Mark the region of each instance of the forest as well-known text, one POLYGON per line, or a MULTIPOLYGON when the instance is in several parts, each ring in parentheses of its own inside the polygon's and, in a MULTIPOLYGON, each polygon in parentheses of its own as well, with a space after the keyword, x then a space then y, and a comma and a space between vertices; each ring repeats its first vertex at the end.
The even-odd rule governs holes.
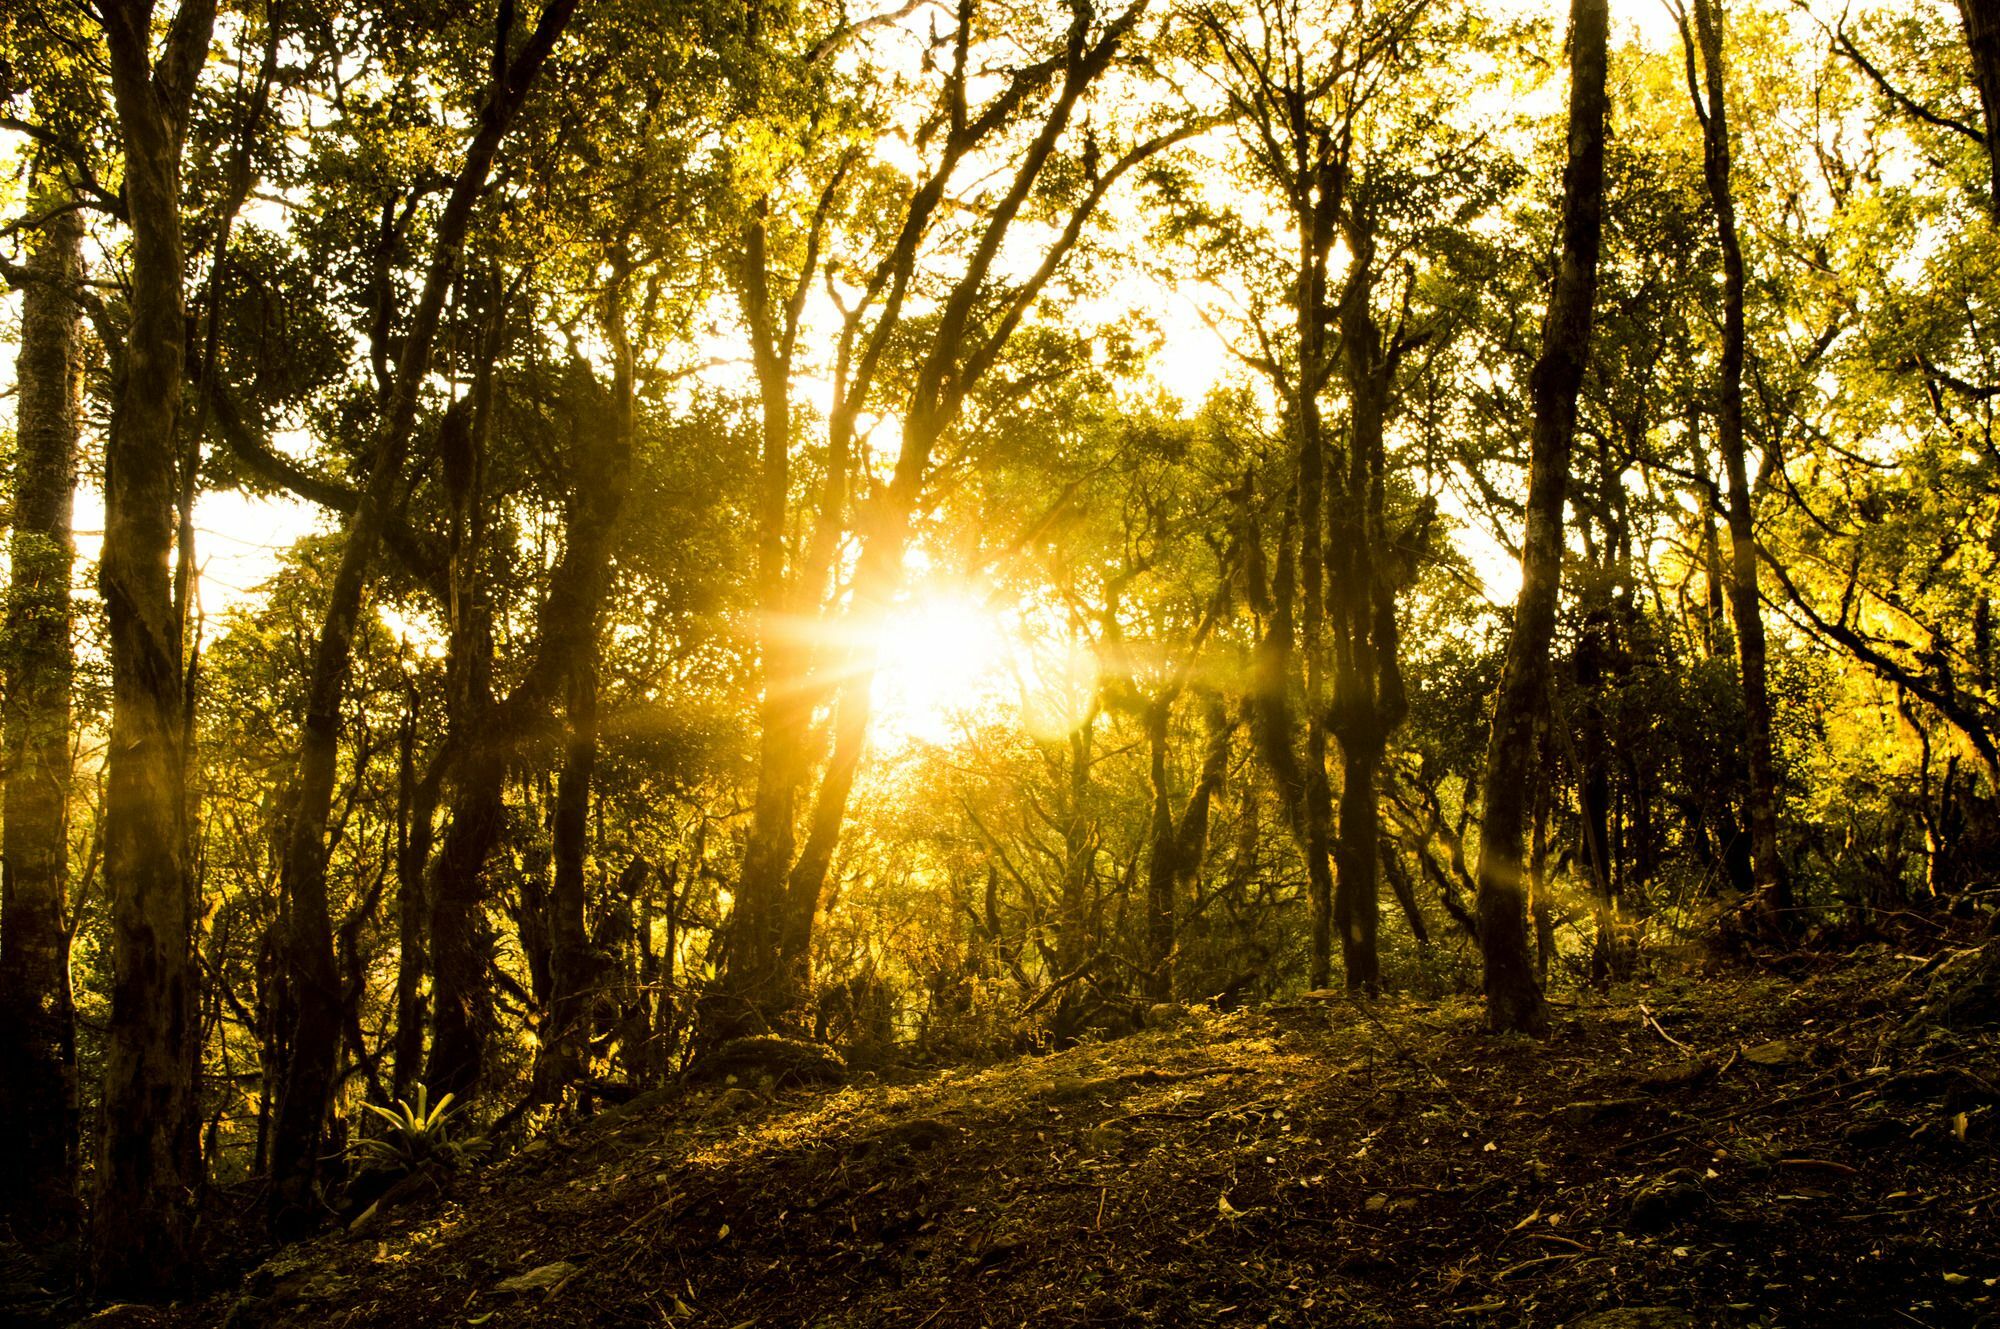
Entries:
POLYGON ((101 1324, 1723 1324, 2000 1323, 2000 0, 164 0, 0 0, 0 577, 0 1321, 101 1324))

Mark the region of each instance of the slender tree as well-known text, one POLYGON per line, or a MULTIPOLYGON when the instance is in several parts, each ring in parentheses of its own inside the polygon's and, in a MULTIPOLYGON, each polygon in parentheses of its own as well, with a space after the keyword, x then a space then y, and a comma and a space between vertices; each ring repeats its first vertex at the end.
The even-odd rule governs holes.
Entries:
POLYGON ((1714 215, 1723 272, 1722 340, 1718 370, 1716 444, 1727 480, 1726 523, 1730 538, 1728 597, 1734 623, 1745 720, 1744 747, 1748 770, 1747 802, 1754 909, 1768 926, 1786 926, 1791 902, 1789 876, 1779 853, 1776 820, 1777 795, 1766 640, 1758 578, 1759 559, 1753 523, 1753 492, 1746 459, 1743 380, 1746 349, 1745 312, 1746 273, 1732 189, 1731 148, 1727 104, 1723 14, 1715 0, 1694 0, 1692 32, 1684 11, 1680 14, 1691 98, 1703 132, 1704 176, 1714 215), (1702 71, 1698 79, 1694 68, 1698 49, 1702 71))
POLYGON ((1550 662, 1564 551, 1563 516, 1578 398, 1587 364, 1601 239, 1608 53, 1607 0, 1573 0, 1569 38, 1571 80, 1561 225, 1561 251, 1530 386, 1533 417, 1528 500, 1521 558, 1522 579, 1490 731, 1483 778, 1483 818, 1476 899, 1489 1027, 1498 1032, 1543 1033, 1547 1024, 1546 1006, 1529 949, 1524 831, 1539 731, 1546 720, 1550 662))

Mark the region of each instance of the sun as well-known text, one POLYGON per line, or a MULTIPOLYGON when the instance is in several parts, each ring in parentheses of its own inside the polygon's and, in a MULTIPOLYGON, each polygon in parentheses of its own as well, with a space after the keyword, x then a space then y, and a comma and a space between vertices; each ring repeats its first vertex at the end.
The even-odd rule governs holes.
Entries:
POLYGON ((998 613, 965 591, 922 591, 892 612, 876 630, 877 668, 872 697, 877 738, 895 746, 914 741, 939 744, 949 741, 963 716, 1000 696, 1009 673, 1010 639, 998 613))

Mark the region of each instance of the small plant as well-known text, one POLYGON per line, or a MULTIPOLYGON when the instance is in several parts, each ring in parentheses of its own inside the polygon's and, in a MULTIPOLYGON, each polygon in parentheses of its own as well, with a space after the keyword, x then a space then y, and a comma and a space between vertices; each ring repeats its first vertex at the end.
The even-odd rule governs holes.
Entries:
POLYGON ((388 1125, 385 1133, 360 1140, 350 1147, 350 1156, 358 1162, 362 1170, 402 1177, 423 1171, 456 1172, 477 1160, 486 1150, 485 1138, 475 1135, 454 1139, 450 1129, 455 1095, 447 1093, 431 1106, 426 1086, 417 1085, 415 1105, 398 1098, 393 1109, 365 1103, 364 1107, 388 1125))

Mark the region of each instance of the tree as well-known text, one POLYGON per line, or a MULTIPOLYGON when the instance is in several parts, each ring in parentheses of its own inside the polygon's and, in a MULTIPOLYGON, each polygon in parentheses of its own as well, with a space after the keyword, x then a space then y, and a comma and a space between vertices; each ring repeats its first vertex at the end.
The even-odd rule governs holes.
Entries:
POLYGON ((1483 777, 1483 816, 1476 899, 1489 1025, 1496 1032, 1543 1033, 1547 1022, 1545 1002, 1528 950, 1523 829, 1540 726, 1546 715, 1551 646, 1561 581, 1564 506, 1578 398, 1587 362, 1601 237, 1609 9, 1603 0, 1573 0, 1569 35, 1571 82, 1559 261, 1543 325, 1542 349, 1529 386, 1533 413, 1526 526, 1521 548, 1522 582, 1494 709, 1483 777))
POLYGON ((285 953, 298 985, 297 1024, 278 1118, 273 1158, 272 1217, 275 1230, 294 1234, 314 1221, 313 1193, 339 1038, 339 986, 326 893, 326 831, 334 784, 342 703, 362 596, 398 494, 441 315, 456 278, 466 235, 502 140, 575 9, 577 0, 550 0, 518 52, 513 50, 512 7, 501 6, 493 40, 492 72, 477 124, 442 211, 423 288, 406 331, 373 444, 365 485, 353 510, 313 659, 285 859, 285 891, 291 906, 285 953))
MULTIPOLYGON (((774 270, 774 202, 769 190, 754 191, 745 208, 732 268, 757 375, 763 430, 757 572, 763 691, 757 788, 721 975, 706 1024, 714 1039, 795 1021, 805 991, 813 929, 867 740, 875 657, 868 633, 898 594, 911 528, 939 450, 957 424, 969 393, 1003 356, 1011 339, 1120 178, 1191 131, 1180 129, 1143 138, 1105 166, 1092 135, 1079 149, 1091 166, 1072 174, 1060 152, 1091 92, 1134 38, 1148 6, 1141 0, 1106 15, 1076 2, 1038 33, 1036 54, 977 101, 982 53, 1019 14, 961 0, 951 30, 931 37, 922 59, 926 76, 919 122, 897 127, 923 155, 908 178, 864 174, 861 153, 806 135, 804 146, 817 149, 808 220, 783 232, 791 269, 782 287, 774 270), (795 383, 802 318, 815 284, 834 270, 825 243, 837 206, 860 211, 859 251, 840 260, 858 288, 839 296, 832 402, 820 485, 798 557, 786 550, 792 515, 795 383), (894 410, 902 432, 891 475, 865 498, 853 489, 867 459, 860 421, 881 410, 894 410), (996 265, 1029 205, 1046 210, 1048 237, 1023 278, 1008 280, 996 265), (849 585, 832 585, 836 556, 850 536, 860 545, 849 585), (814 711, 832 707, 830 751, 817 763, 814 711), (998 178, 982 178, 975 164, 1002 150, 1011 154, 998 178), (809 618, 827 628, 818 641, 798 629, 809 618), (936 311, 918 318, 910 304, 920 297, 936 311)), ((752 26, 746 82, 750 114, 775 111, 767 83, 783 66, 766 45, 781 36, 752 26)), ((811 87, 823 57, 874 25, 864 20, 787 57, 794 78, 811 87)), ((805 122, 833 131, 839 121, 823 116, 805 122)), ((1031 35, 1007 28, 1009 44, 1031 35)))
POLYGON ((1463 40, 1455 11, 1425 2, 1365 10, 1268 0, 1236 10, 1206 9, 1207 69, 1229 107, 1246 175, 1281 205, 1276 227, 1247 216, 1236 199, 1186 199, 1172 226, 1229 256, 1218 280, 1242 294, 1237 355, 1277 392, 1294 461, 1285 508, 1288 519, 1273 605, 1261 650, 1257 698, 1262 749, 1286 804, 1313 889, 1312 977, 1317 986, 1330 981, 1336 932, 1347 986, 1372 992, 1379 986, 1380 778, 1389 745, 1408 708, 1401 675, 1398 596, 1412 582, 1432 525, 1430 506, 1409 493, 1416 448, 1398 448, 1391 436, 1420 352, 1449 342, 1456 316, 1439 278, 1468 223, 1495 201, 1489 161, 1454 115, 1464 86, 1433 83, 1425 71, 1463 40), (1305 743, 1298 749, 1290 695, 1300 671, 1305 743), (1337 820, 1328 762, 1329 739, 1341 756, 1337 820))
POLYGON ((115 366, 116 400, 106 445, 105 530, 98 578, 110 627, 113 703, 104 823, 104 874, 111 901, 114 981, 92 1227, 93 1268, 100 1290, 142 1293, 179 1287, 189 1275, 190 1200, 200 1186, 195 1075, 200 1051, 192 936, 196 904, 187 870, 185 841, 183 635, 168 565, 176 546, 185 339, 181 167, 197 77, 207 58, 214 0, 183 0, 154 58, 152 0, 111 0, 101 10, 124 163, 124 204, 132 239, 128 329, 115 366))
POLYGON ((1690 92, 1703 133, 1704 173, 1713 209, 1723 268, 1722 348, 1720 354, 1716 443, 1727 479, 1727 519, 1731 548, 1729 592, 1744 699, 1751 861, 1755 892, 1752 906, 1766 927, 1789 927, 1790 893, 1788 875, 1777 845, 1777 785, 1772 746, 1772 713, 1758 571, 1752 488, 1745 457, 1743 376, 1745 357, 1745 266, 1731 182, 1731 150, 1725 79, 1723 16, 1714 0, 1693 0, 1693 32, 1684 13, 1679 15, 1689 68, 1690 92), (1693 66, 1699 50, 1703 81, 1697 83, 1693 66))
POLYGON ((69 802, 71 783, 71 519, 82 409, 81 220, 76 204, 58 188, 43 188, 33 201, 44 217, 26 275, 17 370, 16 458, 9 585, 0 666, 5 706, 0 712, 0 743, 4 743, 4 841, 0 841, 0 1100, 0 1116, 10 1127, 0 1138, 0 1216, 34 1246, 75 1236, 78 1095, 68 922, 69 802))
POLYGON ((1973 69, 1973 78, 1983 113, 1983 139, 1988 155, 1992 206, 1996 219, 2000 219, 2000 5, 1993 0, 1957 0, 1973 69))

